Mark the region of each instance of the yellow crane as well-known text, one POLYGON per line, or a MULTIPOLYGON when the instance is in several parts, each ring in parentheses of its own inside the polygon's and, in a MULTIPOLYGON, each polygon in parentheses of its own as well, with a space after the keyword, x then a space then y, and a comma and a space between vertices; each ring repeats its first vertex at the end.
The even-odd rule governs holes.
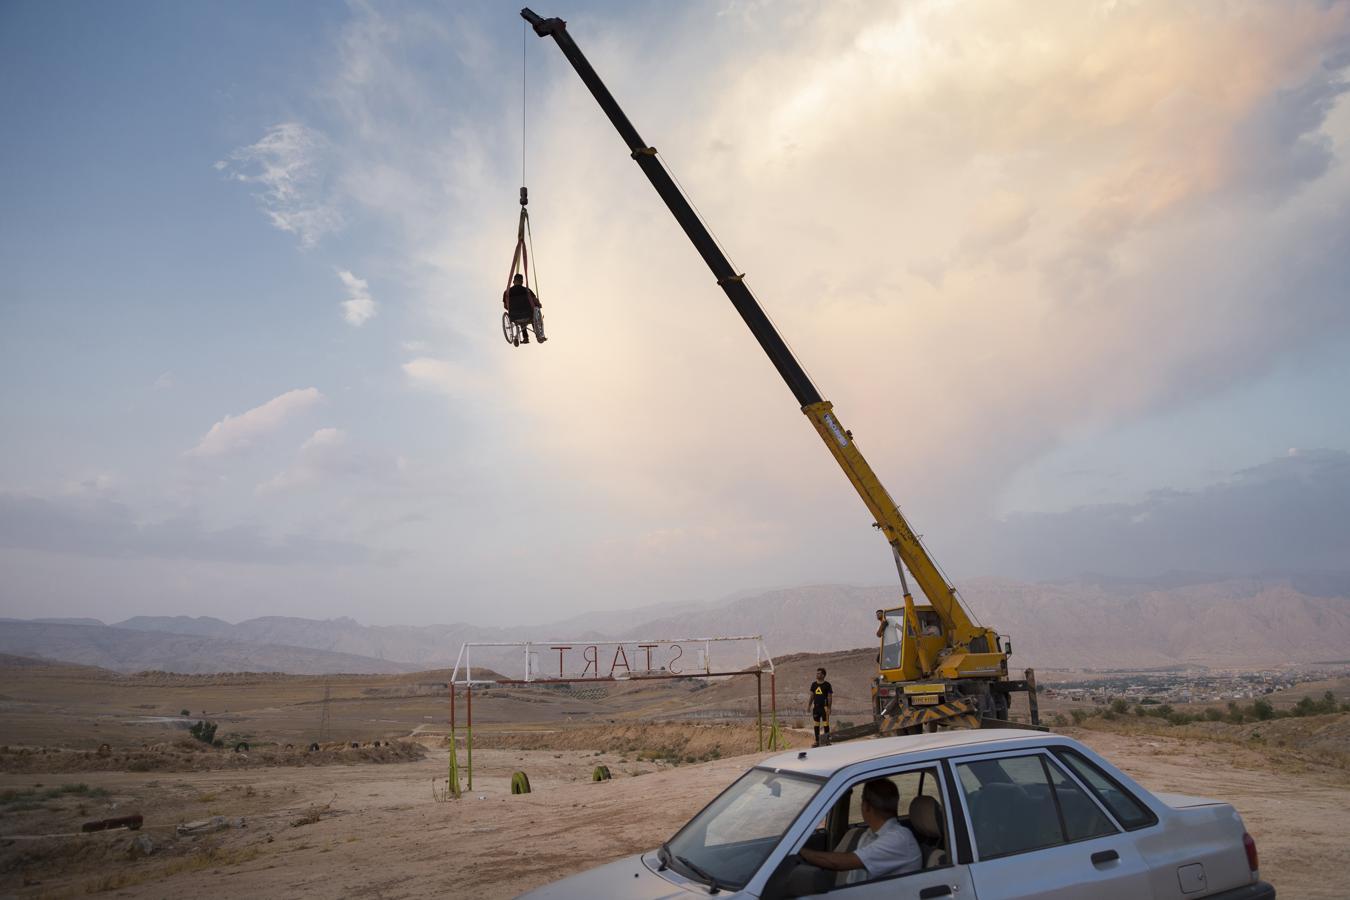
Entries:
POLYGON ((1011 680, 1008 673, 1009 642, 994 630, 976 624, 963 606, 959 594, 942 573, 835 414, 831 403, 822 398, 746 285, 743 273, 736 272, 652 147, 643 140, 569 34, 563 19, 541 17, 527 8, 520 13, 539 37, 552 37, 625 142, 635 160, 676 219, 790 390, 872 515, 874 523, 891 546, 901 584, 901 605, 883 611, 877 680, 874 689, 874 723, 836 735, 837 740, 879 730, 906 732, 941 726, 976 727, 1007 722, 1010 693, 1028 690, 1032 722, 1037 724, 1034 673, 1027 669, 1025 680, 1011 680), (905 572, 911 573, 927 602, 915 602, 905 572))

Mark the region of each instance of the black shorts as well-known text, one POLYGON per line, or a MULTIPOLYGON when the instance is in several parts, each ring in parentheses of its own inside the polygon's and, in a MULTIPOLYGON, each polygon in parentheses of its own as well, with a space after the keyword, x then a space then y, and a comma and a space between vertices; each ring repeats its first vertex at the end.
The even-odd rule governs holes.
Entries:
POLYGON ((812 721, 819 722, 823 721, 828 722, 829 718, 829 712, 828 707, 820 706, 812 708, 812 721))

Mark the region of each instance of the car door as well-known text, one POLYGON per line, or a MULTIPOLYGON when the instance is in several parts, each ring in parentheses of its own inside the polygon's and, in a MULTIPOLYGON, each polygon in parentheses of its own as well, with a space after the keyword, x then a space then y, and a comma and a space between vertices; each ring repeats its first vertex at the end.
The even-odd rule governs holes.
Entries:
POLYGON ((951 760, 973 843, 972 881, 979 900, 1008 900, 1092 897, 1096 900, 1137 900, 1151 896, 1147 865, 1128 833, 1123 834, 1090 793, 1051 756, 1038 750, 951 760))
POLYGON ((864 782, 876 778, 885 778, 895 783, 900 790, 900 812, 902 821, 906 818, 910 802, 919 794, 935 798, 940 803, 943 835, 941 843, 948 855, 947 861, 919 871, 850 884, 819 885, 814 893, 789 891, 793 896, 826 897, 836 900, 868 900, 872 898, 938 900, 943 897, 958 900, 975 900, 968 864, 951 862, 957 856, 953 833, 952 804, 959 802, 955 790, 942 775, 938 763, 929 762, 875 772, 856 778, 835 793, 835 805, 841 807, 833 815, 842 814, 848 823, 856 825, 860 820, 859 806, 864 782))

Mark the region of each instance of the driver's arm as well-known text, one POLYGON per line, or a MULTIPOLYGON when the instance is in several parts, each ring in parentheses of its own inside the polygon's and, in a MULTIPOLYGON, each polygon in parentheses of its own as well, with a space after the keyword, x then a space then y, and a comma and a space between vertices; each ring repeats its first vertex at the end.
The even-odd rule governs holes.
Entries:
POLYGON ((806 862, 817 867, 833 871, 848 871, 863 868, 863 863, 856 853, 850 852, 822 851, 803 847, 799 852, 799 856, 806 862))

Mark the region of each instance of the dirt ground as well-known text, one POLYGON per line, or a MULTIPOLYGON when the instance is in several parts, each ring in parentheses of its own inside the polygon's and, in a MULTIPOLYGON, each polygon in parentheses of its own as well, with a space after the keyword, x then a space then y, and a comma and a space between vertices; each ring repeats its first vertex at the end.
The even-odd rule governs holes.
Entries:
MULTIPOLYGON (((458 801, 438 801, 448 769, 446 673, 401 676, 121 675, 79 666, 0 666, 0 896, 68 897, 99 893, 122 897, 173 897, 200 893, 203 879, 225 882, 234 895, 410 898, 440 896, 507 897, 579 870, 658 845, 732 779, 764 756, 752 721, 757 704, 755 678, 558 687, 476 689, 474 789, 458 801), (81 823, 135 813, 145 817, 143 830, 81 834, 81 823), (223 749, 194 746, 185 729, 202 718, 219 723, 223 749), (517 769, 529 774, 534 793, 512 796, 508 780, 517 769), (179 835, 176 825, 214 820, 221 830, 179 835), (609 767, 613 781, 592 782, 596 765, 609 767), (230 752, 239 740, 252 742, 246 757, 230 752), (326 731, 321 753, 307 747, 326 731)), ((1106 723, 1094 718, 1077 735, 1153 789, 1219 797, 1238 806, 1261 850, 1264 874, 1286 898, 1339 898, 1349 877, 1350 714, 1228 727, 1214 723, 1173 729, 1155 722, 1106 723)), ((825 663, 840 690, 836 722, 866 715, 867 697, 846 692, 863 678, 871 657, 861 652, 779 659, 777 706, 790 746, 809 743, 802 690, 817 665, 825 663)))
MULTIPOLYGON (((48 802, 46 827, 76 820, 74 804, 83 804, 85 817, 142 811, 154 852, 136 859, 127 858, 134 835, 125 831, 42 839, 10 838, 1 842, 0 891, 8 895, 58 897, 100 893, 121 897, 175 898, 199 892, 203 878, 222 879, 235 896, 281 896, 414 898, 438 896, 508 897, 567 874, 656 846, 738 774, 766 754, 754 753, 687 765, 639 757, 642 753, 565 749, 475 748, 473 789, 456 802, 434 800, 433 787, 444 785, 448 756, 441 740, 427 738, 432 747, 426 760, 401 763, 158 774, 95 772, 78 775, 96 798, 74 794, 48 802), (175 823, 224 816, 226 829, 203 836, 174 836, 175 823), (528 773, 534 792, 511 796, 508 778, 517 769, 528 773), (591 772, 600 763, 612 769, 614 780, 593 783, 591 772)), ((1350 843, 1344 838, 1350 789, 1341 770, 1282 767, 1269 755, 1231 744, 1081 731, 1076 734, 1152 789, 1217 796, 1237 805, 1260 848, 1263 875, 1277 886, 1282 898, 1340 898, 1350 873, 1350 843)), ((32 776, 0 775, 0 791, 33 787, 32 776)), ((4 834, 13 836, 14 815, 5 815, 4 834)))

